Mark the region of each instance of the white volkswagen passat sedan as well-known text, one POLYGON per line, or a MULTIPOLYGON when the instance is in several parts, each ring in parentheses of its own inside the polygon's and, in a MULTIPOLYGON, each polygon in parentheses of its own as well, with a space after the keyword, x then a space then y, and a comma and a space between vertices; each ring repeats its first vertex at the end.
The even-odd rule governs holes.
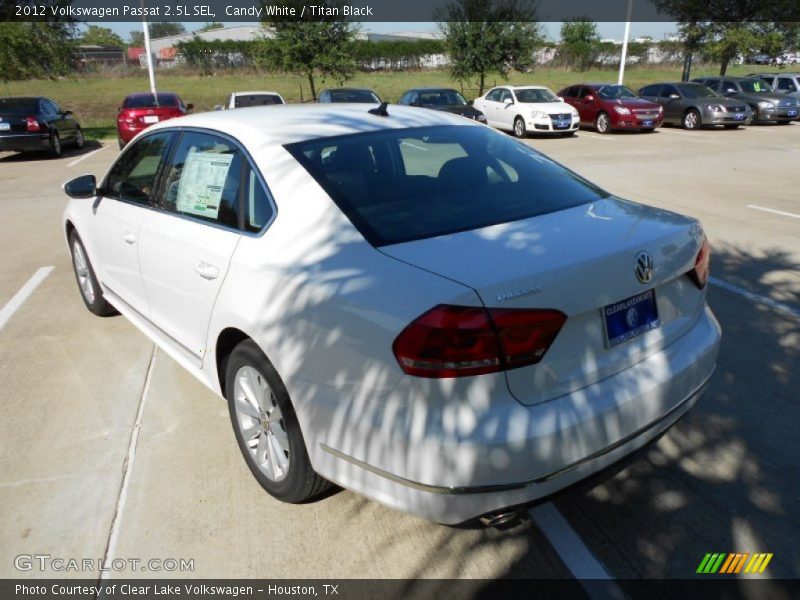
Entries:
POLYGON ((444 523, 457 523, 550 494, 615 462, 663 433, 695 404, 714 370, 721 330, 704 301, 710 251, 699 223, 690 218, 616 198, 518 141, 455 115, 401 107, 292 105, 191 115, 146 129, 125 149, 98 185, 90 174, 68 182, 64 228, 84 303, 96 315, 120 312, 213 391, 227 399, 235 435, 245 459, 259 483, 276 498, 295 503, 316 495, 331 481, 397 509, 444 523))
POLYGON ((499 86, 491 89, 473 102, 473 106, 484 113, 488 124, 499 129, 512 132, 516 137, 523 138, 530 134, 555 134, 572 137, 579 128, 580 120, 578 112, 547 88, 540 86, 499 86))

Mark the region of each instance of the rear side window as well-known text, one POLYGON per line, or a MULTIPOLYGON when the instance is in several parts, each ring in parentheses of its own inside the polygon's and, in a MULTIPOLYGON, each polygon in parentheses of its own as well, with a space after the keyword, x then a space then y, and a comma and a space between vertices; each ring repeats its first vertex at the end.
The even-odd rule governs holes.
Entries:
POLYGON ((163 132, 150 135, 138 141, 125 151, 109 173, 103 191, 104 195, 110 197, 133 203, 147 205, 152 203, 154 190, 159 169, 162 164, 174 135, 170 132, 163 132))
POLYGON ((209 133, 197 132, 188 132, 183 134, 163 175, 163 191, 156 206, 162 210, 232 229, 259 232, 272 218, 274 211, 263 185, 242 150, 232 140, 209 133))
POLYGON ((640 92, 641 96, 659 97, 662 86, 663 85, 658 84, 654 85, 647 86, 641 89, 640 92))
POLYGON ((388 130, 290 144, 285 147, 309 172, 372 245, 380 246, 427 238, 524 219, 588 203, 609 196, 605 192, 527 146, 483 127, 461 126, 440 126, 421 128, 388 130))

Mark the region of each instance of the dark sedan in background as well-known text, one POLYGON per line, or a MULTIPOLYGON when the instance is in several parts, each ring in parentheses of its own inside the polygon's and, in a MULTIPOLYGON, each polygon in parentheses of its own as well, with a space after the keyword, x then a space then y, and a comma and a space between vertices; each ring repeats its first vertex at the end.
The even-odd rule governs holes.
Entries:
POLYGON ((151 125, 168 119, 185 115, 193 108, 193 104, 185 104, 178 94, 169 92, 159 92, 155 95, 146 91, 146 93, 134 93, 127 96, 118 111, 117 120, 117 132, 119 147, 123 148, 134 136, 151 125))
POLYGON ((52 99, 41 97, 9 97, 0 99, 0 151, 15 151, 19 152, 40 151, 48 151, 54 156, 61 156, 63 144, 73 144, 79 148, 84 147, 85 139, 81 127, 71 111, 61 109, 52 99))
POLYGON ((577 84, 563 89, 557 94, 579 112, 581 125, 594 127, 599 133, 607 133, 613 130, 629 130, 652 131, 663 122, 663 110, 659 104, 641 98, 633 90, 622 85, 599 83, 577 84))
POLYGON ((703 77, 692 80, 705 85, 719 94, 746 102, 753 112, 753 118, 746 124, 757 123, 772 123, 787 124, 798 117, 798 100, 780 93, 775 92, 769 84, 757 78, 737 77, 703 77))
POLYGON ((466 100, 458 91, 448 88, 420 88, 409 90, 402 95, 399 104, 404 105, 420 107, 452 113, 486 124, 486 118, 484 114, 469 104, 466 100))
POLYGON ((319 103, 359 103, 380 104, 381 101, 378 95, 372 90, 365 88, 336 88, 323 90, 318 97, 319 103))
POLYGON ((661 105, 664 111, 664 123, 682 125, 685 129, 694 130, 704 126, 721 125, 730 129, 735 129, 752 117, 752 111, 746 103, 736 99, 723 97, 702 84, 681 82, 664 82, 645 86, 639 90, 640 96, 661 105))

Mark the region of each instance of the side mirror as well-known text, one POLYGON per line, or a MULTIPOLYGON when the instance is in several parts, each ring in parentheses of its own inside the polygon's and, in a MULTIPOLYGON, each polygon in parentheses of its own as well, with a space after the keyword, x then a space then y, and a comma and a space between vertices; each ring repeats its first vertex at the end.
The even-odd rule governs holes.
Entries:
POLYGON ((504 100, 504 104, 507 105, 511 105, 514 103, 513 99, 509 98, 505 98, 504 100))
POLYGON ((469 106, 473 106, 474 102, 473 100, 469 100, 467 103, 469 106))
POLYGON ((69 110, 66 110, 62 112, 62 115, 66 117, 71 116, 73 115, 73 111, 69 110))
POLYGON ((72 198, 79 199, 95 197, 97 195, 96 180, 95 175, 84 175, 73 179, 63 184, 62 188, 67 195, 72 198))
POLYGON ((194 105, 191 103, 187 104, 186 103, 186 107, 187 111, 190 111, 194 109, 194 105))
POLYGON ((671 99, 678 99, 681 97, 677 94, 673 93, 674 94, 670 94, 669 97, 671 99))
POLYGON ((410 105, 416 107, 420 107, 421 105, 419 101, 417 100, 415 100, 411 102, 410 105))
POLYGON ((725 94, 729 96, 735 94, 737 90, 733 89, 726 89, 725 92, 725 94))
POLYGON ((565 102, 565 100, 563 96, 559 96, 557 97, 560 102, 565 102))
POLYGON ((584 100, 588 102, 591 102, 595 100, 595 98, 593 95, 589 94, 584 97, 584 100))
POLYGON ((223 106, 218 104, 214 106, 214 111, 219 111, 223 110, 223 106))

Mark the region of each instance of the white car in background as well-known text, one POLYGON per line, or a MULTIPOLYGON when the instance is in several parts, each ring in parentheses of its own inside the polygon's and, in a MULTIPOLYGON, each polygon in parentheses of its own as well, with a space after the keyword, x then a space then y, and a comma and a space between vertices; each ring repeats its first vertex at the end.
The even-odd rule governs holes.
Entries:
POLYGON ((224 105, 216 105, 214 110, 223 110, 248 107, 286 104, 285 100, 278 92, 272 91, 250 91, 248 92, 235 92, 230 94, 226 100, 224 105))
POLYGON ((559 134, 563 136, 573 136, 578 129, 580 121, 578 113, 575 109, 553 93, 550 89, 540 86, 500 86, 491 89, 474 101, 473 106, 484 113, 488 124, 499 129, 512 132, 519 139, 531 134, 559 134))
POLYGON ((616 198, 524 144, 460 116, 410 107, 347 105, 295 105, 197 114, 156 124, 132 140, 99 183, 90 174, 64 184, 69 199, 63 225, 83 302, 96 315, 122 314, 227 403, 237 442, 254 477, 273 497, 297 503, 318 495, 331 481, 394 508, 444 523, 457 523, 532 501, 564 488, 604 468, 660 436, 696 403, 714 371, 721 331, 705 300, 710 251, 699 222, 691 218, 616 198))

